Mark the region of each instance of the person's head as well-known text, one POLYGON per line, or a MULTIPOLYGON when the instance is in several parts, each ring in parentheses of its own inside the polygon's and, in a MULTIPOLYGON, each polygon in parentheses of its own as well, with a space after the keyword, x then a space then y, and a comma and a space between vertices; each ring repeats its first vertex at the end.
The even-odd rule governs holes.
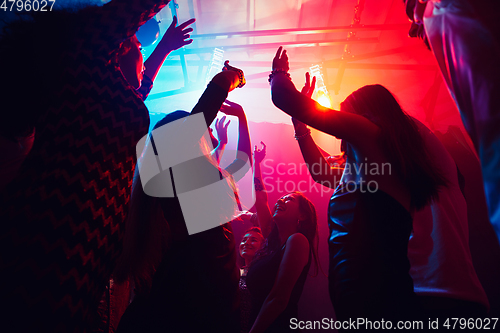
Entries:
POLYGON ((300 192, 293 192, 280 197, 274 207, 273 219, 278 228, 282 225, 293 226, 296 228, 296 232, 302 232, 307 238, 314 237, 317 227, 317 223, 316 210, 313 203, 300 192))
POLYGON ((293 227, 295 228, 294 232, 298 232, 304 234, 311 244, 317 232, 317 217, 314 204, 300 192, 296 191, 283 196, 277 201, 273 215, 273 219, 278 227, 285 225, 288 227, 293 227))
POLYGON ((145 69, 143 61, 143 57, 141 51, 141 45, 136 36, 134 35, 128 39, 123 42, 119 50, 117 55, 119 67, 125 78, 134 89, 139 89, 142 83, 143 75, 145 69))
POLYGON ((380 122, 391 122, 393 117, 406 117, 399 104, 391 92, 381 85, 377 84, 373 85, 366 85, 351 93, 340 105, 340 110, 346 112, 354 113, 364 116, 380 126, 380 122))
MULTIPOLYGON (((182 110, 177 110, 170 113, 165 116, 154 125, 153 130, 160 128, 160 127, 169 123, 186 117, 190 115, 190 113, 186 111, 182 110)), ((207 141, 202 137, 200 141, 200 145, 203 153, 208 154, 212 148, 216 148, 219 142, 214 136, 211 128, 209 126, 209 134, 212 146, 212 147, 209 146, 207 141)))
POLYGON ((245 262, 244 264, 251 262, 255 256, 258 250, 260 250, 264 242, 264 238, 261 231, 259 227, 252 227, 245 232, 239 246, 239 253, 241 257, 245 262))
MULTIPOLYGON (((361 115, 377 125, 381 130, 381 141, 385 153, 391 165, 390 169, 393 176, 400 177, 401 181, 406 185, 412 195, 411 206, 419 210, 437 196, 438 187, 446 185, 446 181, 439 173, 432 162, 416 125, 412 118, 404 112, 392 93, 383 86, 377 84, 364 86, 350 94, 341 104, 340 110, 361 115)), ((349 158, 349 151, 346 151, 347 145, 343 141, 342 148, 349 158)))
POLYGON ((318 249, 318 227, 316 210, 314 204, 301 192, 295 191, 280 198, 276 203, 273 215, 273 220, 275 224, 270 234, 269 234, 267 243, 263 249, 257 255, 259 258, 279 249, 281 245, 279 235, 279 230, 280 226, 287 228, 292 228, 294 233, 301 233, 307 238, 310 246, 310 254, 313 259, 316 273, 318 272, 319 265, 317 257, 318 249))

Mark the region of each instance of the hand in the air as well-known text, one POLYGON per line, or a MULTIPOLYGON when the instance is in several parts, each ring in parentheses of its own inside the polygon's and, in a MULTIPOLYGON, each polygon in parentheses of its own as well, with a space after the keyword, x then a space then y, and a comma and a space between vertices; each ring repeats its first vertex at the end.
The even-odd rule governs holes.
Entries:
POLYGON ((179 49, 184 46, 192 43, 194 41, 191 39, 187 39, 191 36, 188 34, 194 30, 190 27, 186 28, 197 20, 193 18, 177 26, 177 18, 175 15, 171 24, 165 33, 163 37, 161 42, 164 42, 167 46, 167 48, 173 51, 179 49))
POLYGON ((231 71, 237 73, 238 75, 239 80, 238 87, 241 88, 246 84, 246 80, 244 74, 244 72, 240 69, 229 65, 229 60, 224 61, 224 65, 222 71, 231 71))
POLYGON ((252 217, 254 214, 248 211, 239 211, 241 212, 237 213, 233 219, 233 221, 242 221, 240 222, 250 221, 252 217))
POLYGON ((289 70, 289 63, 287 53, 284 49, 282 53, 283 48, 280 46, 277 51, 272 64, 272 70, 282 70, 286 72, 290 71, 289 70))
POLYGON ((240 117, 245 115, 243 108, 238 104, 230 101, 226 99, 223 105, 221 106, 220 111, 226 114, 226 115, 230 115, 240 117))
POLYGON ((228 140, 227 131, 230 121, 229 119, 224 125, 225 119, 226 121, 226 116, 224 116, 220 119, 216 119, 215 126, 219 143, 219 144, 224 145, 222 144, 227 144, 228 140))
MULTIPOLYGON (((312 95, 314 91, 316 82, 316 77, 313 77, 312 82, 311 81, 309 72, 306 72, 305 77, 306 77, 306 81, 304 86, 301 91, 302 94, 310 98, 311 98, 312 95)), ((301 135, 307 131, 307 126, 303 123, 295 118, 292 117, 292 122, 294 126, 295 132, 297 135, 301 135)))
POLYGON ((256 145, 254 147, 254 159, 255 163, 261 163, 265 157, 266 155, 266 148, 267 148, 264 142, 262 141, 261 140, 262 149, 258 149, 256 145))
POLYGON ((316 77, 314 76, 311 83, 309 71, 305 73, 306 80, 305 84, 301 91, 302 94, 310 98, 311 98, 312 95, 314 91, 316 82, 316 77))

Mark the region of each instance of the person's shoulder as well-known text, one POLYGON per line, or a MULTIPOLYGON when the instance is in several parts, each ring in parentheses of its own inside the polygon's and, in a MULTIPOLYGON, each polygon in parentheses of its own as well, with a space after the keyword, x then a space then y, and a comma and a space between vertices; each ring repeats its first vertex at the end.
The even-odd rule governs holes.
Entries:
POLYGON ((286 243, 288 247, 299 248, 308 248, 309 246, 309 242, 305 236, 301 233, 294 233, 288 238, 286 243))

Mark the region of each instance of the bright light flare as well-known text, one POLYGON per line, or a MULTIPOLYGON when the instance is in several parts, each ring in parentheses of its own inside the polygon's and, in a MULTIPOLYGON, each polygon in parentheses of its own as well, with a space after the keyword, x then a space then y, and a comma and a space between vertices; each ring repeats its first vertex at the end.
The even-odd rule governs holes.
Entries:
POLYGON ((316 95, 314 99, 321 105, 328 108, 332 108, 332 104, 330 99, 329 94, 323 79, 323 76, 320 65, 310 66, 310 73, 311 77, 316 77, 316 95))
POLYGON ((220 72, 223 66, 224 62, 224 50, 222 49, 214 48, 212 59, 210 65, 207 70, 206 75, 206 84, 208 84, 215 75, 220 72))
POLYGON ((332 105, 329 97, 323 94, 322 94, 318 96, 316 100, 318 103, 324 107, 328 108, 332 108, 332 105))

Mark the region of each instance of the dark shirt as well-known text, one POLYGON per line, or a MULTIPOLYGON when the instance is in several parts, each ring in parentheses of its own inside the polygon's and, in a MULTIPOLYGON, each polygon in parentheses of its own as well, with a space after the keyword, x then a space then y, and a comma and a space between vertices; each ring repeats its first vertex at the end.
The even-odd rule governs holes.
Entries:
MULTIPOLYGON (((246 280, 248 288, 250 292, 252 301, 252 308, 250 318, 250 324, 255 321, 265 300, 271 291, 278 275, 279 269, 286 247, 286 242, 282 248, 270 254, 258 259, 252 263, 249 269, 246 280)), ((310 259, 298 279, 293 289, 288 303, 285 309, 267 329, 266 332, 271 332, 276 333, 293 331, 290 327, 290 318, 298 318, 298 303, 301 296, 310 266, 310 259)))
POLYGON ((329 247, 329 285, 330 295, 338 320, 345 320, 349 318, 397 319, 404 318, 415 311, 415 296, 413 290, 413 282, 409 274, 410 265, 407 256, 408 241, 412 227, 412 218, 409 212, 397 201, 383 191, 364 188, 354 190, 354 182, 348 187, 341 183, 331 198, 329 206, 329 226, 330 230, 329 247))

